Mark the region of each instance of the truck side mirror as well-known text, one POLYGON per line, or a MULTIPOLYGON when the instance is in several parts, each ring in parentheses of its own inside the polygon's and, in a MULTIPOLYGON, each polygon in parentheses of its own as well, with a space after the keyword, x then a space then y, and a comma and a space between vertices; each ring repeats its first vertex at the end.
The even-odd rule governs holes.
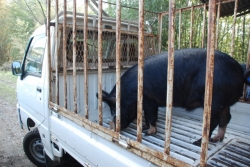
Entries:
POLYGON ((15 62, 12 62, 12 74, 16 76, 20 76, 21 74, 21 63, 17 61, 13 61, 15 62))

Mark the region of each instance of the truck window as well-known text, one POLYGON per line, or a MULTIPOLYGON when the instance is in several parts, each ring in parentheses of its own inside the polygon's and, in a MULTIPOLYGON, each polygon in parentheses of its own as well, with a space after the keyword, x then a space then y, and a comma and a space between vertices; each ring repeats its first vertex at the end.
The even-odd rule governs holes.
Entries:
POLYGON ((42 71, 42 66, 44 54, 46 42, 46 37, 43 33, 42 35, 40 35, 33 37, 32 41, 28 50, 24 63, 24 69, 25 75, 33 75, 39 77, 41 77, 42 71))

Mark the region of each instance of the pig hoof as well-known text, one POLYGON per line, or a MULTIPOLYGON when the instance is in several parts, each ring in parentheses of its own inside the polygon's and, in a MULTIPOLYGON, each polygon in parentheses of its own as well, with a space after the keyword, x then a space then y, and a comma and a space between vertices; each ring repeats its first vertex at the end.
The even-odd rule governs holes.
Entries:
POLYGON ((151 133, 150 133, 147 131, 146 133, 145 131, 145 136, 149 136, 157 134, 155 133, 157 132, 151 133))
POLYGON ((149 127, 147 126, 143 126, 142 128, 142 132, 146 133, 148 131, 149 127))
POLYGON ((225 137, 222 137, 218 135, 219 136, 215 136, 208 141, 215 143, 219 141, 222 142, 224 138, 225 137))
POLYGON ((156 134, 157 130, 157 128, 152 126, 150 126, 150 127, 146 133, 144 134, 147 136, 156 134))
POLYGON ((201 145, 201 139, 198 140, 194 142, 193 143, 193 144, 200 147, 201 145))

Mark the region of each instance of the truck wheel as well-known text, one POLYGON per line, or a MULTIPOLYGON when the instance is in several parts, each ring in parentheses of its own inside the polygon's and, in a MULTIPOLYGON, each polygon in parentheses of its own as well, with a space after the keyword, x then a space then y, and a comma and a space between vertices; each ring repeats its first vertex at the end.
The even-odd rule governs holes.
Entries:
POLYGON ((46 163, 45 158, 43 152, 43 146, 39 133, 38 129, 35 129, 26 134, 23 140, 23 148, 26 155, 32 163, 39 167, 46 167, 46 163))

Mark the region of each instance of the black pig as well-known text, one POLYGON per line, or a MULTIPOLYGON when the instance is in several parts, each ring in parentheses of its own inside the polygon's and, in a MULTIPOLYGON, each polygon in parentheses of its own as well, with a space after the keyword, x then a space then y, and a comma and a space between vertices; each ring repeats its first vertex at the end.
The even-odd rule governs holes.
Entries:
MULTIPOLYGON (((215 142, 223 140, 227 125, 231 118, 230 107, 237 102, 242 95, 243 89, 243 83, 249 81, 250 72, 248 69, 248 74, 245 73, 243 79, 243 70, 241 66, 238 62, 228 55, 219 51, 215 51, 214 66, 213 96, 211 112, 210 131, 209 135, 210 141, 215 142), (211 139, 211 134, 218 124, 219 125, 218 134, 211 139)), ((207 49, 184 49, 175 51, 174 83, 173 98, 173 106, 186 108, 186 110, 190 111, 196 108, 203 107, 204 105, 205 82, 207 49)), ((167 71, 168 53, 166 52, 145 59, 144 66, 143 108, 145 117, 145 125, 142 130, 148 130, 145 135, 150 135, 156 133, 156 126, 158 110, 158 107, 166 106, 167 71)), ((137 87, 138 65, 135 65, 125 72, 121 78, 121 129, 128 127, 131 122, 137 117, 137 87)), ((103 102, 107 103, 109 106, 115 122, 115 106, 116 88, 114 87, 110 93, 103 91, 103 102)), ((193 143, 200 146, 201 139, 193 143)))

